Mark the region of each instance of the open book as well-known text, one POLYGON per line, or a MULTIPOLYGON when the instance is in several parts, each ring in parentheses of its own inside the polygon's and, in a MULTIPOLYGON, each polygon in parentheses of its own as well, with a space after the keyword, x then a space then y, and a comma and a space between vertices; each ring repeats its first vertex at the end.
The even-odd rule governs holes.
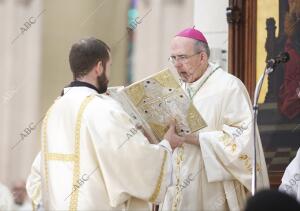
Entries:
POLYGON ((131 117, 136 125, 141 125, 145 131, 149 134, 154 143, 157 143, 162 140, 165 133, 168 129, 168 125, 172 119, 176 119, 176 131, 178 135, 186 135, 198 131, 198 130, 207 126, 205 122, 175 78, 169 69, 166 69, 135 83, 132 84, 127 87, 112 87, 108 88, 108 94, 120 103, 124 109, 131 117))

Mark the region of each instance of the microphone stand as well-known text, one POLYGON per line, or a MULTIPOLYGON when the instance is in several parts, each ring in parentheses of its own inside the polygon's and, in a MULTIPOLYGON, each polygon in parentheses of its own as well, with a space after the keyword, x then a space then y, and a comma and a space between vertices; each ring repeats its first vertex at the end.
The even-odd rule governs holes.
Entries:
POLYGON ((252 194, 253 196, 256 192, 257 186, 257 166, 256 153, 257 155, 256 148, 257 133, 256 128, 257 123, 258 107, 258 101, 259 95, 261 91, 262 85, 266 75, 267 75, 273 72, 275 64, 273 65, 267 65, 265 69, 263 74, 260 77, 256 86, 254 95, 253 112, 253 123, 254 121, 253 128, 253 151, 252 170, 252 194))

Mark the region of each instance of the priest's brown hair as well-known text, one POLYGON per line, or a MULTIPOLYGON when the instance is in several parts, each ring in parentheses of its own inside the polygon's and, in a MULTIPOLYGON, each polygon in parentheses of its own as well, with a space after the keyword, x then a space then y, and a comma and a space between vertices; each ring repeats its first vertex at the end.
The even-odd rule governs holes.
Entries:
POLYGON ((100 61, 101 61, 104 68, 105 68, 106 64, 109 59, 109 53, 110 49, 108 45, 102 41, 93 37, 82 39, 81 40, 74 44, 73 45, 70 51, 69 58, 70 67, 73 74, 74 79, 80 78, 90 72, 95 65, 100 61))

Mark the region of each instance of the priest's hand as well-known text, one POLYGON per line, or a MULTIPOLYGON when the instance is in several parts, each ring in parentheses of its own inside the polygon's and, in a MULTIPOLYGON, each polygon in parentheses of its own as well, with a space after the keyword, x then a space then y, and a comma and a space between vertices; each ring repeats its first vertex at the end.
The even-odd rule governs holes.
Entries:
POLYGON ((153 139, 151 135, 149 135, 151 134, 147 132, 142 126, 143 125, 138 124, 134 126, 136 127, 136 128, 142 132, 144 136, 148 139, 149 143, 154 144, 156 144, 157 143, 155 139, 153 139))
POLYGON ((182 145, 184 142, 184 138, 177 135, 176 132, 175 127, 175 123, 176 122, 172 121, 169 126, 169 128, 167 132, 165 133, 164 138, 165 139, 170 143, 171 147, 173 150, 178 147, 182 146, 182 145))

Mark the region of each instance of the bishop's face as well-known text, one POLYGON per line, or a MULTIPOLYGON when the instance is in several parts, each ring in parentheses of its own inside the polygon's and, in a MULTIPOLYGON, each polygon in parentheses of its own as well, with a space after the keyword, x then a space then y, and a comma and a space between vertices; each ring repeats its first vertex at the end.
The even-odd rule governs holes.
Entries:
POLYGON ((174 38, 173 39, 171 43, 171 54, 170 59, 177 71, 180 77, 184 82, 191 83, 199 79, 205 70, 204 64, 203 57, 204 52, 199 52, 195 51, 195 40, 194 40, 190 38, 182 37, 178 37, 178 36, 174 38))

